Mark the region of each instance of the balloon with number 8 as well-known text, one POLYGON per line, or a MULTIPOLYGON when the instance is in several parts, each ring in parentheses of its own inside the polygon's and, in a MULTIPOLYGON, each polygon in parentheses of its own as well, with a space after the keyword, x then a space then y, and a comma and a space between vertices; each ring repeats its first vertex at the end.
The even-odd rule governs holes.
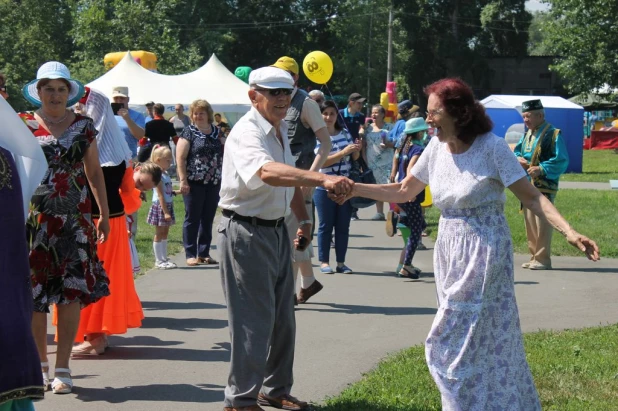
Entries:
POLYGON ((333 72, 333 64, 331 58, 325 53, 321 51, 313 51, 306 56, 303 61, 303 70, 307 78, 313 82, 319 84, 326 84, 332 76, 333 72))

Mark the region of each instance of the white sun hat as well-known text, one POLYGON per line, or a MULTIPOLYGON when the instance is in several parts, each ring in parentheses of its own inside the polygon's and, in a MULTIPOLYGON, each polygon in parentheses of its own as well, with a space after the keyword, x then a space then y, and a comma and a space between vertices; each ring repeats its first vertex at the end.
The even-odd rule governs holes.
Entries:
POLYGON ((41 102, 37 88, 38 82, 42 79, 66 79, 71 85, 69 93, 69 97, 67 103, 67 108, 73 105, 84 95, 84 87, 82 83, 77 80, 71 78, 69 70, 64 64, 56 61, 45 62, 38 70, 36 79, 31 81, 23 87, 22 92, 27 101, 36 106, 41 106, 41 102))

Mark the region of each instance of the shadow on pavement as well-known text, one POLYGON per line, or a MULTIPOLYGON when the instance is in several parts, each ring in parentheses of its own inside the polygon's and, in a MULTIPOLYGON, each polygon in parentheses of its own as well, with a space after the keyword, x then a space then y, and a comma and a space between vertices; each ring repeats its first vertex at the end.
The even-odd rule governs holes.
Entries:
POLYGON ((179 331, 194 331, 197 329, 221 329, 227 327, 228 323, 227 320, 196 318, 179 318, 157 317, 146 317, 142 323, 142 329, 147 329, 158 328, 179 331))
POLYGON ((532 281, 515 281, 514 284, 517 285, 538 285, 539 283, 540 282, 532 281))
POLYGON ((227 307, 225 305, 209 303, 199 302, 171 302, 149 301, 142 301, 142 305, 143 309, 148 310, 179 310, 212 309, 224 309, 227 307))
POLYGON ((298 307, 308 311, 326 312, 348 314, 368 314, 391 315, 432 315, 437 312, 437 308, 421 307, 387 307, 377 306, 355 305, 351 305, 332 303, 309 303, 298 305, 298 307), (323 308, 319 306, 327 306, 332 308, 323 308))
POLYGON ((180 345, 185 342, 179 341, 165 341, 155 337, 149 336, 141 336, 125 337, 113 335, 109 337, 110 344, 112 347, 117 346, 171 346, 180 345))
POLYGON ((81 361, 94 360, 98 361, 107 360, 156 360, 179 361, 220 362, 229 362, 230 354, 229 350, 223 348, 219 349, 203 350, 180 348, 150 347, 145 346, 136 347, 114 346, 107 350, 101 355, 78 356, 72 357, 72 361, 81 361))
POLYGON ((97 401, 115 404, 130 401, 171 401, 180 403, 184 402, 201 403, 223 402, 223 387, 208 385, 208 387, 196 386, 185 384, 152 384, 154 385, 136 386, 132 386, 120 388, 107 387, 103 388, 91 388, 75 387, 73 392, 78 400, 85 402, 90 402, 97 401), (217 389, 213 389, 209 387, 217 387, 217 389))
POLYGON ((403 248, 401 247, 394 247, 396 248, 390 247, 376 247, 372 246, 362 247, 357 247, 349 246, 348 249, 354 249, 370 251, 399 251, 403 248))
POLYGON ((566 268, 558 267, 554 267, 553 271, 579 272, 584 273, 618 273, 618 268, 596 268, 591 266, 589 267, 574 267, 566 268))

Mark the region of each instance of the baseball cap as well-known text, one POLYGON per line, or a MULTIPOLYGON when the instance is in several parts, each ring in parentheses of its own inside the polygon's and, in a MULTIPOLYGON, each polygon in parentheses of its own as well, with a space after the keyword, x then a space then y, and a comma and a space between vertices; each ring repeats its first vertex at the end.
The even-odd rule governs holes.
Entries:
POLYGON ((298 64, 295 59, 292 58, 287 56, 283 56, 278 59, 272 66, 272 67, 276 67, 280 69, 285 70, 294 74, 297 75, 299 74, 299 68, 298 64))
POLYGON ((363 102, 367 99, 363 97, 358 93, 353 93, 349 95, 348 101, 361 102, 363 102))
POLYGON ((258 86, 267 89, 275 89, 279 88, 292 89, 294 88, 294 81, 291 75, 285 70, 272 66, 268 66, 257 69, 251 72, 249 76, 249 86, 258 86))
POLYGON ((124 86, 117 86, 112 89, 112 98, 115 97, 123 97, 128 98, 129 96, 129 91, 128 87, 124 86))
POLYGON ((404 114, 410 111, 413 113, 419 110, 419 107, 415 105, 409 100, 404 100, 398 104, 398 110, 399 114, 404 114))

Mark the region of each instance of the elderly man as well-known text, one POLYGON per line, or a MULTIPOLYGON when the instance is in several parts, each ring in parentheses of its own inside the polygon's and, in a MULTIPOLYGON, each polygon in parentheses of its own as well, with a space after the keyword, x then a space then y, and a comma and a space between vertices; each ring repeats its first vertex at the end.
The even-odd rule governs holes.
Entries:
MULTIPOLYGON (((299 75, 299 66, 293 58, 285 56, 278 59, 272 66, 288 72, 294 80, 294 89, 291 96, 291 103, 285 118, 288 128, 288 135, 291 151, 296 160, 296 167, 303 170, 319 171, 326 160, 331 148, 331 140, 329 135, 318 104, 310 98, 305 91, 297 87, 299 75), (315 154, 316 140, 320 140, 320 149, 315 154)), ((311 244, 304 251, 296 251, 292 254, 295 283, 299 269, 301 273, 301 286, 297 299, 298 303, 303 303, 323 289, 323 285, 314 277, 312 262, 313 254, 313 248, 311 244)), ((305 206, 310 217, 307 222, 313 224, 313 190, 305 187, 303 191, 305 206)), ((286 223, 291 239, 298 229, 299 225, 304 222, 297 219, 295 214, 291 214, 286 217, 286 223)))
MULTIPOLYGON (((522 115, 526 126, 528 130, 515 147, 514 152, 523 168, 527 171, 528 177, 534 185, 553 203, 557 192, 560 177, 566 170, 569 163, 569 158, 565 143, 560 131, 545 121, 545 114, 541 100, 531 100, 522 103, 522 115)), ((551 261, 551 241, 553 229, 547 220, 537 217, 530 209, 524 209, 525 224, 529 250, 531 254, 531 260, 521 266, 533 270, 547 270, 552 268, 551 261)))
POLYGON ((314 100, 318 105, 322 105, 323 104, 325 100, 325 96, 323 92, 319 90, 315 89, 316 90, 312 90, 308 93, 310 98, 314 100))
POLYGON ((142 114, 132 109, 130 109, 128 105, 130 100, 128 87, 123 86, 113 87, 112 94, 112 98, 113 102, 123 104, 122 108, 118 110, 117 115, 115 115, 115 119, 124 134, 127 143, 132 154, 133 158, 137 157, 137 143, 145 134, 145 119, 142 114))
POLYGON ((219 206, 223 209, 218 231, 218 247, 221 257, 220 267, 224 292, 227 304, 231 342, 230 372, 225 393, 225 411, 255 411, 262 410, 258 403, 288 410, 305 410, 308 404, 290 396, 295 343, 294 286, 291 260, 292 242, 284 225, 284 217, 291 210, 302 224, 295 234, 295 246, 299 249, 306 247, 312 229, 300 187, 323 187, 332 192, 350 192, 354 183, 344 178, 295 168, 295 160, 290 148, 286 118, 295 82, 288 73, 275 67, 265 67, 253 71, 249 77, 251 109, 233 128, 227 141, 224 156, 219 206))
POLYGON ((409 119, 414 117, 418 115, 419 106, 415 105, 409 100, 404 100, 398 104, 398 111, 400 118, 395 124, 389 133, 388 137, 391 142, 397 143, 404 132, 406 127, 406 123, 409 119))

